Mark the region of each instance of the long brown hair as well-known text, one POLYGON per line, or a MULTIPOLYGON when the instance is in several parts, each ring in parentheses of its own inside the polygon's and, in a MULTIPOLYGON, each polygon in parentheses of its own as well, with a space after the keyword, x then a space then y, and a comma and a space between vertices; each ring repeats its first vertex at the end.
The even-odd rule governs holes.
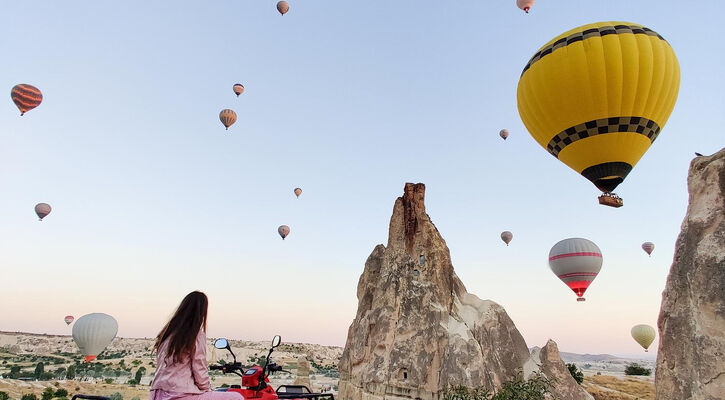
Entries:
POLYGON ((185 355, 190 356, 195 350, 195 342, 200 329, 206 331, 207 323, 208 297, 202 292, 198 291, 193 291, 184 298, 172 317, 157 336, 154 349, 158 350, 162 343, 169 339, 167 354, 175 362, 182 362, 185 355))

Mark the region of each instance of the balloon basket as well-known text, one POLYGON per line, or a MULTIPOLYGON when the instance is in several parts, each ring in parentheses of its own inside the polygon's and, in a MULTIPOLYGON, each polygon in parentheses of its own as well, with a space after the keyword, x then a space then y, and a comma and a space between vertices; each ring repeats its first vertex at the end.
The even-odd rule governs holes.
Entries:
POLYGON ((604 205, 616 208, 623 206, 623 199, 614 193, 605 193, 598 197, 599 203, 600 205, 604 205))
POLYGON ((586 301, 586 299, 582 297, 580 297, 575 300, 578 302, 582 302, 586 301))

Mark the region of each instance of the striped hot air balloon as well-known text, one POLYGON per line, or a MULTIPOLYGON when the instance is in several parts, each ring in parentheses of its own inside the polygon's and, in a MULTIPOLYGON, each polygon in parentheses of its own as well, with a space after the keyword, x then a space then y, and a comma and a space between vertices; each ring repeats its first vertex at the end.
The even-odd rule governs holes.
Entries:
POLYGON ((225 109, 221 111, 219 116, 220 120, 227 130, 232 125, 236 122, 237 118, 236 114, 233 110, 229 109, 225 109))
POLYGON ((599 203, 616 207, 623 205, 621 200, 610 201, 605 198, 616 198, 610 193, 622 182, 660 134, 676 103, 680 80, 680 69, 674 50, 664 38, 647 27, 629 22, 598 22, 572 29, 554 38, 539 49, 524 67, 517 87, 517 103, 520 116, 530 134, 550 154, 589 180, 604 193, 599 203))
POLYGON ((641 245, 641 246, 644 251, 649 255, 651 256, 651 254, 653 251, 655 247, 655 245, 651 242, 646 242, 641 245))
POLYGON ((43 97, 41 91, 34 86, 27 84, 18 84, 11 89, 11 96, 12 100, 21 112, 21 117, 26 112, 37 107, 37 106, 41 104, 43 97))
POLYGON ((72 336, 74 341, 77 345, 84 356, 87 362, 93 361, 111 342, 116 336, 118 329, 118 323, 112 316, 102 313, 92 313, 80 317, 75 323, 72 329, 72 336))
POLYGON ((583 295, 591 283, 601 270, 603 258, 600 249, 592 241, 582 238, 569 238, 561 241, 554 245, 550 251, 549 256, 549 266, 556 276, 560 279, 578 296, 577 301, 585 301, 583 295))
POLYGON ((283 240, 289 235, 290 231, 290 230, 289 226, 285 225, 283 225, 278 228, 278 232, 280 236, 281 236, 283 240))
POLYGON ((286 1, 279 1, 276 6, 276 7, 278 11, 282 15, 286 14, 289 10, 290 7, 288 2, 286 1))
POLYGON ((244 92, 244 87, 242 84, 238 83, 237 83, 233 85, 233 90, 237 97, 244 92))
POLYGON ((74 321, 74 317, 72 315, 68 315, 64 317, 64 322, 68 325, 69 325, 74 321))
POLYGON ((35 211, 41 222, 51 211, 52 210, 50 205, 46 203, 37 203, 35 207, 35 211))

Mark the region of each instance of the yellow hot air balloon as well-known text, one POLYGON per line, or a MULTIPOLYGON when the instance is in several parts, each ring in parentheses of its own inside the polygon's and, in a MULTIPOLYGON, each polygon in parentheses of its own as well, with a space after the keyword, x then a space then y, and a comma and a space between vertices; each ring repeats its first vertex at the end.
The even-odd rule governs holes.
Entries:
POLYGON ((655 339, 656 333, 654 328, 648 325, 644 324, 639 324, 631 328, 631 334, 635 341, 639 344, 644 348, 645 352, 647 352, 649 347, 655 339))
POLYGON ((603 193, 599 203, 619 207, 622 199, 611 193, 624 179, 657 137, 673 110, 677 97, 680 80, 679 64, 671 45, 657 33, 638 24, 626 22, 600 22, 582 26, 563 33, 546 44, 532 57, 524 68, 517 89, 518 109, 523 122, 534 139, 551 154, 595 184, 603 193))

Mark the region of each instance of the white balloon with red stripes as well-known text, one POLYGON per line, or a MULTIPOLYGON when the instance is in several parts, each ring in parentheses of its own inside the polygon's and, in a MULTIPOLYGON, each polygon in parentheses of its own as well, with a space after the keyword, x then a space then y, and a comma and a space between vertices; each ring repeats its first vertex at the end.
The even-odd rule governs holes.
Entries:
POLYGON ((577 301, 585 301, 583 295, 591 283, 596 277, 601 270, 603 259, 601 251, 596 244, 587 239, 581 238, 567 238, 555 244, 550 251, 549 256, 549 265, 554 274, 566 284, 577 296, 577 301))

